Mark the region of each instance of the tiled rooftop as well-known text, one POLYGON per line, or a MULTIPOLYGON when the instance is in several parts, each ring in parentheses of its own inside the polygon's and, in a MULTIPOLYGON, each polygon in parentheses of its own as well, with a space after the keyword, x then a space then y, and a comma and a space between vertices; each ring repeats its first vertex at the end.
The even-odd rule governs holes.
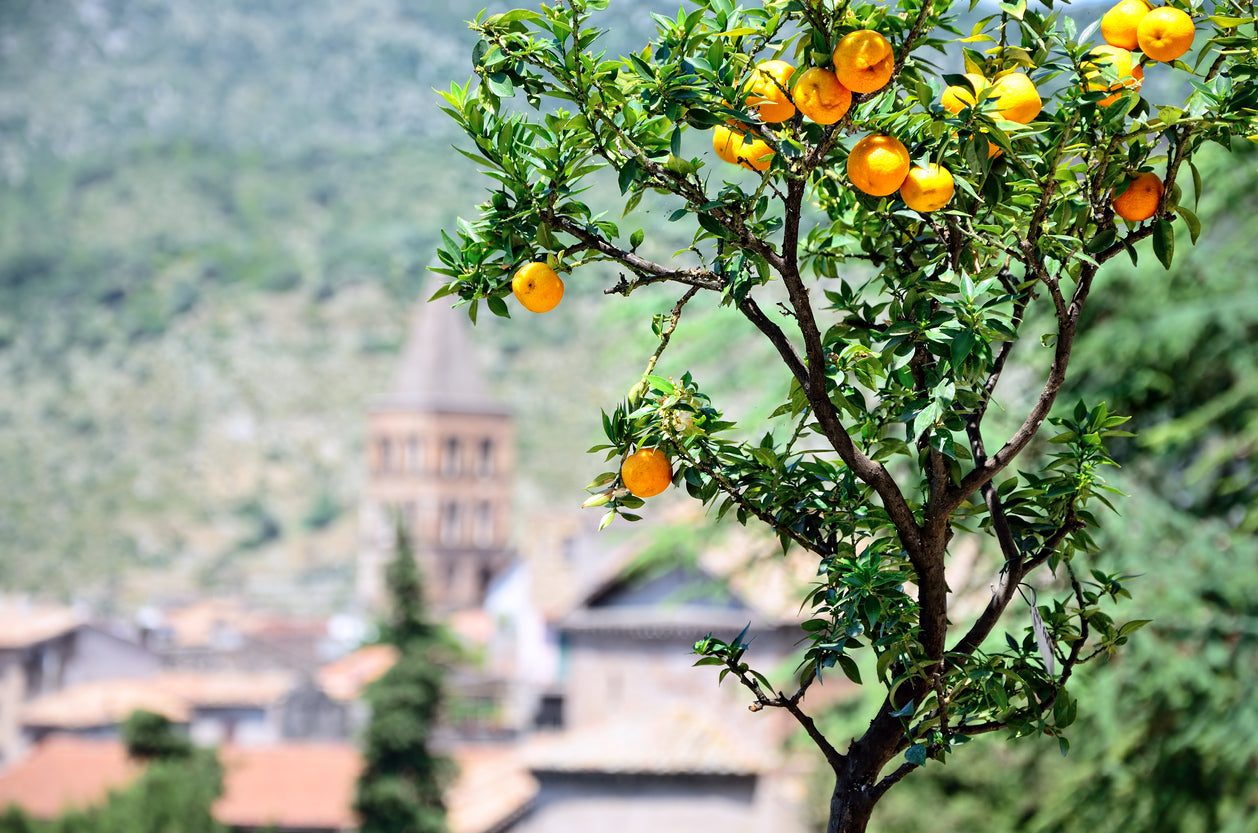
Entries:
POLYGON ((219 751, 224 770, 223 793, 213 806, 213 814, 217 820, 229 826, 262 827, 273 825, 284 828, 339 830, 353 829, 357 823, 352 808, 355 782, 362 767, 362 760, 356 748, 347 744, 327 743, 295 744, 229 747, 219 751))
POLYGON ((70 809, 83 809, 102 802, 111 790, 122 789, 140 773, 140 766, 128 759, 124 747, 116 741, 85 740, 71 736, 54 736, 39 745, 19 764, 0 773, 0 811, 14 803, 29 815, 41 819, 53 818, 70 809))
POLYGON ((133 710, 142 709, 162 714, 176 722, 187 722, 193 709, 199 707, 264 707, 276 702, 297 684, 296 674, 283 671, 255 672, 214 671, 210 672, 170 671, 149 677, 99 680, 77 684, 30 701, 22 707, 20 718, 25 725, 77 729, 122 723, 133 710))
MULTIPOLYGON (((224 768, 223 793, 212 808, 215 818, 225 825, 258 828, 274 824, 285 829, 350 830, 357 824, 352 808, 356 781, 363 765, 358 749, 345 743, 291 743, 268 746, 228 746, 218 752, 224 768)), ((26 758, 0 775, 0 812, 13 803, 35 818, 51 819, 73 808, 83 809, 103 802, 110 791, 125 788, 142 770, 127 758, 124 746, 116 740, 83 739, 68 735, 53 735, 34 748, 26 758)), ((522 812, 536 794, 537 786, 511 748, 484 746, 456 750, 453 754, 459 775, 446 796, 451 833, 485 833, 522 812)))
POLYGON ((25 725, 30 726, 78 729, 107 726, 121 723, 135 710, 141 709, 161 714, 178 723, 187 723, 190 717, 189 703, 183 698, 155 684, 152 678, 112 679, 82 683, 39 697, 24 704, 20 709, 20 720, 25 725))
POLYGON ((0 601, 0 650, 26 647, 61 635, 84 623, 84 618, 71 608, 42 606, 6 599, 0 601))

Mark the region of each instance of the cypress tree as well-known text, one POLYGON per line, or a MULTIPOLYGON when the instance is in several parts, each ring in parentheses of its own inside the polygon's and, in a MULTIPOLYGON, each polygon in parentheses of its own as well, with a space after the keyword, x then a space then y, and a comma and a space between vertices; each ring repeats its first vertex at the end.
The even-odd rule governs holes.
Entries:
POLYGON ((444 670, 440 661, 444 647, 440 628, 428 620, 423 597, 423 583, 407 532, 398 526, 396 554, 386 573, 390 599, 389 615, 382 630, 384 640, 399 648, 399 661, 366 692, 372 714, 363 739, 364 769, 357 786, 355 808, 361 818, 360 833, 447 833, 442 788, 449 770, 448 761, 433 753, 430 746, 442 698, 444 670))

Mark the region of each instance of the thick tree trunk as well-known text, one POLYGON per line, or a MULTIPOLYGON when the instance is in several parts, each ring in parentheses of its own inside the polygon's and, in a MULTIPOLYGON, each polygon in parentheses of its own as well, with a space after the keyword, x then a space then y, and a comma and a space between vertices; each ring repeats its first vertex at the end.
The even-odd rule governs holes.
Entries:
POLYGON ((827 833, 864 833, 870 819, 874 804, 868 787, 861 787, 851 783, 848 778, 840 777, 837 781, 831 800, 827 833))

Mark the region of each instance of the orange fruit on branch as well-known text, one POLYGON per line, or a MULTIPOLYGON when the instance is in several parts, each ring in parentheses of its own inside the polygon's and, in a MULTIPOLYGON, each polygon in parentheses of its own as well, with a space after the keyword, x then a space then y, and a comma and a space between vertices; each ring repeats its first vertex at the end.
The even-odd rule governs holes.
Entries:
POLYGON ((1022 124, 1029 124, 1042 110, 1042 101, 1034 84, 1026 74, 1020 71, 1015 71, 999 77, 991 84, 990 96, 994 97, 998 116, 1022 124))
POLYGON ((660 494, 671 485, 672 475, 671 462, 666 453, 657 448, 642 448, 625 458, 621 466, 620 474, 623 485, 636 497, 647 498, 660 494))
POLYGON ((1141 87, 1145 71, 1130 51, 1121 47, 1109 45, 1094 47, 1083 66, 1087 89, 1092 90, 1114 91, 1112 95, 1105 97, 1097 103, 1102 106, 1109 106, 1117 100, 1122 90, 1127 89, 1137 90, 1141 87), (1102 77, 1102 71, 1105 66, 1112 67, 1119 78, 1115 84, 1106 84, 1102 77))
POLYGON ((850 108, 852 97, 851 91, 841 83, 835 73, 823 68, 813 67, 801 74, 792 91, 795 105, 802 114, 816 123, 824 125, 832 124, 841 120, 850 108))
POLYGON ((887 135, 873 134, 863 138, 852 148, 847 160, 847 172, 853 186, 872 196, 887 196, 899 189, 909 171, 910 159, 907 149, 898 139, 887 135))
POLYGON ((765 171, 769 166, 774 152, 771 146, 758 137, 753 137, 719 124, 713 131, 713 149, 723 161, 757 171, 765 171))
POLYGON ((1133 222, 1140 222, 1148 219, 1156 213, 1164 192, 1164 184, 1156 174, 1149 172, 1143 172, 1135 176, 1124 191, 1115 194, 1112 203, 1115 213, 1124 219, 1133 222))
POLYGON ((1122 0, 1102 15, 1100 28, 1103 37, 1107 44, 1129 50, 1137 48, 1137 28, 1140 22, 1152 9, 1146 0, 1122 0))
POLYGON ((517 270, 512 279, 512 291, 519 303, 527 309, 536 313, 548 312, 560 302, 564 293, 564 282, 546 262, 535 261, 526 264, 517 270))
POLYGON ((735 143, 741 143, 743 135, 724 125, 716 125, 713 130, 713 148, 719 158, 731 164, 737 164, 737 160, 735 143))
POLYGON ((1180 9, 1169 6, 1163 6, 1151 11, 1141 19, 1137 27, 1137 40, 1140 50, 1151 59, 1162 62, 1171 62, 1182 56, 1191 48, 1195 34, 1194 26, 1191 17, 1180 9))
POLYGON ((785 61, 771 60, 760 63, 755 69, 748 84, 747 105, 757 107, 761 120, 767 123, 778 123, 788 120, 794 116, 796 109, 788 94, 790 87, 790 79, 794 72, 794 67, 785 61))
POLYGON ((988 82, 982 75, 975 73, 965 73, 964 77, 972 84, 974 91, 963 85, 953 85, 946 87, 941 98, 941 105, 951 113, 956 114, 966 107, 972 107, 975 103, 975 91, 980 92, 988 86, 988 82))
POLYGON ((835 47, 832 57, 837 78, 848 89, 857 93, 872 93, 884 87, 890 80, 894 69, 895 59, 891 45, 884 36, 873 30, 863 29, 854 31, 843 37, 835 47))
POLYGON ((909 208, 924 213, 935 211, 945 206, 953 197, 955 190, 954 178, 947 169, 935 163, 931 163, 924 167, 914 167, 910 169, 899 189, 901 198, 909 208))

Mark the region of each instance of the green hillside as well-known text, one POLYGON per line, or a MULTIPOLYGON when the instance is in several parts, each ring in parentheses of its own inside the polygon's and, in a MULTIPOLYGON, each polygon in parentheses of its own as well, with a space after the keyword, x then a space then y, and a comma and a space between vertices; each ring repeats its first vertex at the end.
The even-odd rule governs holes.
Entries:
MULTIPOLYGON (((432 89, 469 76, 471 40, 461 3, 364 3, 152 2, 75 3, 57 1, 0 4, 0 376, 6 391, 0 402, 0 584, 10 589, 134 602, 149 594, 243 587, 259 596, 331 606, 347 598, 352 582, 365 408, 387 384, 440 232, 483 199, 484 183, 450 145, 457 141, 432 89)), ((643 306, 663 313, 675 299, 643 293, 627 305, 596 304, 604 276, 591 269, 589 284, 569 283, 569 303, 544 320, 480 320, 482 361, 495 387, 521 417, 520 512, 578 505, 599 462, 581 453, 598 438, 595 403, 610 403, 630 385, 652 336, 640 322, 643 306), (563 383, 563 408, 554 407, 556 379, 563 383), (611 349, 591 349, 619 331, 611 349)), ((756 366, 754 351, 745 364, 701 356, 676 358, 744 379, 756 366)), ((718 313, 693 325, 724 329, 731 318, 718 313)), ((643 20, 625 13, 623 34, 643 20)))

